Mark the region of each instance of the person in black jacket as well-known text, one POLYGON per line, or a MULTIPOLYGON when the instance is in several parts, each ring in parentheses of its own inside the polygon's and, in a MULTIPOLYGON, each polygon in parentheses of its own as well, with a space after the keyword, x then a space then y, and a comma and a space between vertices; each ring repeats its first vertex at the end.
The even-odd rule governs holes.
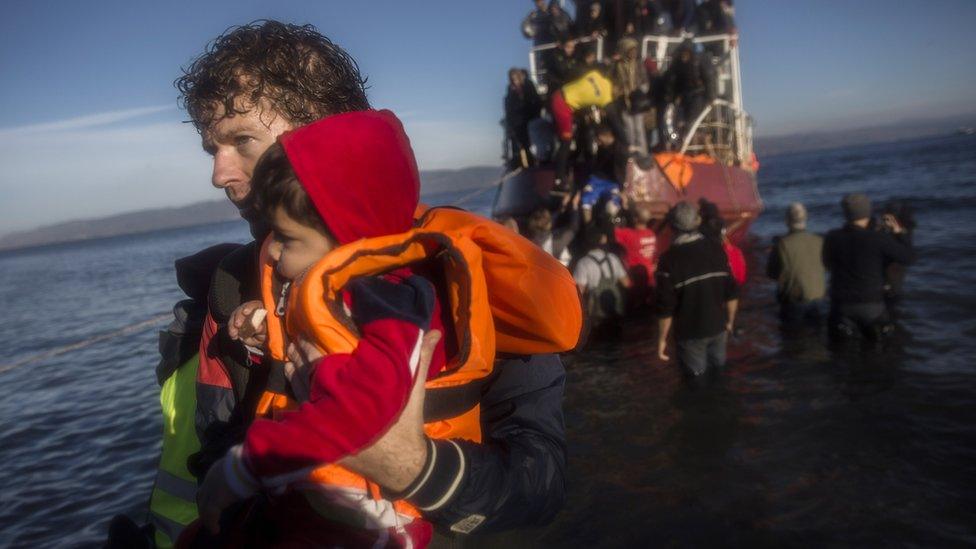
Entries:
POLYGON ((598 1, 593 1, 588 3, 583 11, 577 13, 576 30, 576 36, 581 38, 588 37, 606 36, 608 32, 606 14, 604 13, 602 3, 598 1))
MULTIPOLYGON (((434 524, 439 535, 452 538, 493 534, 505 530, 541 526, 552 519, 565 499, 566 447, 561 403, 566 376, 558 355, 502 357, 480 392, 482 444, 457 443, 462 452, 432 452, 422 428, 424 402, 412 397, 397 422, 368 448, 342 465, 395 492, 406 487, 438 504, 421 509, 425 518, 434 524)), ((370 108, 359 71, 348 54, 312 27, 261 21, 228 30, 186 69, 176 83, 184 105, 213 160, 212 184, 223 190, 251 224, 256 240, 249 246, 256 250, 267 231, 259 227, 251 206, 250 177, 257 160, 281 133, 330 114, 370 108), (301 60, 292 54, 299 49, 308 53, 301 60), (242 89, 240 73, 251 76, 242 89)), ((197 416, 217 426, 247 406, 248 395, 260 395, 270 375, 265 366, 224 361, 222 366, 244 370, 225 373, 223 397, 210 408, 198 399, 197 416)), ((238 282, 257 272, 257 254, 245 254, 233 265, 220 262, 228 276, 211 284, 210 313, 216 304, 226 309, 260 297, 255 288, 238 282), (217 304, 212 297, 223 295, 217 304)), ((234 444, 234 432, 214 433, 213 440, 234 444)), ((206 348, 207 360, 220 360, 225 353, 214 355, 206 348)), ((216 342, 227 328, 218 322, 216 342)))
POLYGON ((714 75, 709 66, 695 50, 692 42, 686 42, 678 48, 675 60, 662 77, 669 102, 674 101, 680 101, 682 117, 686 132, 690 130, 690 126, 704 109, 715 97, 715 86, 714 75))
MULTIPOLYGON (((911 206, 906 202, 898 200, 888 201, 883 207, 880 223, 878 229, 883 232, 894 235, 896 226, 902 228, 899 238, 912 246, 914 231, 916 224, 911 206)), ((908 265, 890 259, 885 266, 885 302, 890 313, 894 313, 893 308, 900 302, 902 295, 902 289, 908 265)))
POLYGON ((528 126, 531 121, 539 117, 542 106, 542 101, 524 69, 512 68, 508 71, 509 83, 504 103, 506 132, 510 145, 510 153, 509 168, 523 167, 528 168, 536 163, 531 151, 528 126))
POLYGON ((668 335, 673 325, 679 365, 690 379, 698 379, 710 370, 719 369, 725 365, 727 334, 732 332, 738 304, 738 288, 731 274, 726 255, 720 243, 704 237, 699 230, 701 218, 693 206, 686 202, 679 202, 668 215, 676 235, 671 246, 660 258, 655 276, 657 282, 656 307, 659 324, 657 354, 661 360, 668 361, 669 357, 666 353, 668 335))
POLYGON ((870 199, 862 194, 848 194, 841 203, 847 223, 841 228, 830 231, 825 238, 823 249, 823 263, 830 273, 829 292, 831 302, 830 323, 832 335, 842 337, 863 336, 876 340, 890 328, 884 302, 885 266, 889 261, 908 265, 914 261, 914 254, 905 230, 896 219, 892 219, 891 234, 871 230, 869 226, 872 211, 870 199))

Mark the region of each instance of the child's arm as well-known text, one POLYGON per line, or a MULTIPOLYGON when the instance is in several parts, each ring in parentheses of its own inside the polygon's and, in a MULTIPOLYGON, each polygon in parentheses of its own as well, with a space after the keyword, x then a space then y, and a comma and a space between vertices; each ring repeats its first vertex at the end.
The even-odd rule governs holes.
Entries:
POLYGON ((413 275, 399 283, 373 277, 361 279, 351 284, 353 317, 361 331, 361 340, 353 353, 329 355, 316 363, 309 401, 280 421, 257 420, 249 429, 240 458, 243 465, 239 472, 250 473, 264 485, 272 486, 289 482, 296 472, 324 463, 332 463, 367 446, 387 430, 402 410, 416 375, 422 336, 429 326, 434 304, 434 291, 429 281, 413 275))

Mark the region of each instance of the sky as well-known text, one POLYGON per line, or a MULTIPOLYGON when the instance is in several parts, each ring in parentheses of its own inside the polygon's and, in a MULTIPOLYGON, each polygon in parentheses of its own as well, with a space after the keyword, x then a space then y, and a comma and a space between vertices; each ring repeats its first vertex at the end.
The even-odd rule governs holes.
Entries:
MULTIPOLYGON (((98 2, 9 0, 0 27, 0 234, 71 219, 81 219, 152 207, 181 205, 224 196, 210 185, 210 163, 192 126, 179 108, 173 81, 207 43, 229 27, 262 18, 312 24, 352 54, 368 79, 370 100, 375 107, 393 109, 404 121, 422 170, 500 164, 502 103, 508 67, 527 65, 528 42, 518 28, 531 3, 527 0, 298 1, 98 2)), ((744 104, 756 121, 759 135, 774 135, 843 129, 975 112, 976 50, 971 41, 976 0, 739 0, 735 2, 740 38, 744 104)))

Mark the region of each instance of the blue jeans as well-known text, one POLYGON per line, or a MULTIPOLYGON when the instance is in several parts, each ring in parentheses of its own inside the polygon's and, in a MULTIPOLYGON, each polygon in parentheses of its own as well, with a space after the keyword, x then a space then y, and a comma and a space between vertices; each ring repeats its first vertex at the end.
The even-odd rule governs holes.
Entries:
POLYGON ((685 370, 686 374, 694 378, 704 375, 710 369, 720 369, 725 366, 726 356, 727 333, 724 331, 719 334, 704 338, 681 340, 676 342, 678 364, 685 370))

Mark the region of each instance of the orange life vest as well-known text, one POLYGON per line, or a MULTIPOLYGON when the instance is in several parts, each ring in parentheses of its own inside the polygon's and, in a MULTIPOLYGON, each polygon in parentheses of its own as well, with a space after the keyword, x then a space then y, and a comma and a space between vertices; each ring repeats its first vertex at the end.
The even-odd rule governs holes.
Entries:
MULTIPOLYGON (((439 391, 458 389, 490 375, 496 352, 521 355, 562 352, 576 347, 582 330, 582 311, 574 280, 565 267, 534 244, 501 225, 462 210, 419 207, 414 229, 401 234, 365 239, 343 245, 327 254, 290 288, 284 318, 276 314, 280 294, 266 240, 261 256, 262 297, 267 309, 268 345, 271 360, 285 362, 287 342, 299 336, 317 345, 324 354, 353 352, 358 342, 355 326, 344 309, 340 291, 355 277, 378 275, 404 266, 433 261, 444 274, 449 302, 441 305, 452 312, 458 351, 438 377, 427 381, 428 399, 439 391)), ((457 438, 481 442, 480 407, 475 398, 470 407, 454 408, 449 417, 425 418, 425 433, 432 438, 457 438)), ((343 487, 380 498, 377 486, 340 466, 331 464, 314 469, 308 480, 315 484, 343 487)), ((257 415, 274 418, 282 411, 297 409, 297 404, 283 392, 266 390, 258 402, 257 415)), ((403 500, 391 504, 397 515, 407 520, 419 516, 419 511, 403 500)))

